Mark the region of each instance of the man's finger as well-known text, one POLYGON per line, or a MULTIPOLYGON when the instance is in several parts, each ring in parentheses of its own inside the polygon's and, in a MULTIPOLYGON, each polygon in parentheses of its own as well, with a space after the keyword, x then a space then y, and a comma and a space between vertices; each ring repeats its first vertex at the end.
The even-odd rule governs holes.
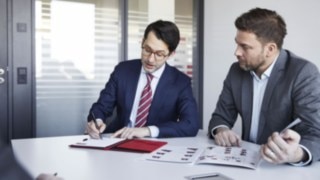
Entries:
POLYGON ((111 137, 116 138, 114 137, 118 137, 123 133, 124 129, 123 127, 122 129, 121 129, 117 131, 113 134, 112 135, 111 137))

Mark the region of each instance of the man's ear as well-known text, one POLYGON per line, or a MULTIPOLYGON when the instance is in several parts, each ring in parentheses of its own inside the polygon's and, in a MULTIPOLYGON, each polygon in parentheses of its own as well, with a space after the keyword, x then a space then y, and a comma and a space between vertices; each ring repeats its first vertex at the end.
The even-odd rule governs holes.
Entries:
POLYGON ((169 57, 173 57, 175 55, 176 51, 172 51, 169 56, 169 57))
POLYGON ((272 42, 270 43, 268 43, 267 46, 267 52, 266 56, 268 57, 272 57, 277 51, 277 49, 278 49, 276 44, 272 42))

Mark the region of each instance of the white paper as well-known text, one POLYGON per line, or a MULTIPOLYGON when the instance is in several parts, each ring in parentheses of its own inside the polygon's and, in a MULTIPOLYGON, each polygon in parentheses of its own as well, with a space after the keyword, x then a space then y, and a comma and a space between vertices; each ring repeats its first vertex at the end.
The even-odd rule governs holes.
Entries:
POLYGON ((124 140, 123 138, 114 138, 104 137, 101 139, 95 139, 87 138, 83 139, 80 141, 72 145, 78 146, 89 147, 104 148, 112 145, 124 140))
POLYGON ((245 167, 253 169, 256 169, 261 159, 261 157, 258 149, 256 150, 248 149, 240 147, 230 147, 212 146, 208 146, 204 151, 199 157, 196 162, 196 164, 218 164, 245 167))
POLYGON ((167 145, 153 152, 154 153, 144 155, 144 159, 147 160, 167 162, 181 163, 200 164, 215 164, 236 166, 249 168, 252 169, 256 169, 261 161, 261 157, 259 152, 260 146, 252 143, 247 143, 247 147, 224 147, 213 145, 205 148, 193 147, 188 147, 167 145))
POLYGON ((203 150, 202 148, 192 147, 174 146, 168 145, 166 145, 150 154, 146 154, 145 157, 146 160, 151 160, 168 162, 183 163, 192 163, 196 161, 196 160, 202 152, 203 150))

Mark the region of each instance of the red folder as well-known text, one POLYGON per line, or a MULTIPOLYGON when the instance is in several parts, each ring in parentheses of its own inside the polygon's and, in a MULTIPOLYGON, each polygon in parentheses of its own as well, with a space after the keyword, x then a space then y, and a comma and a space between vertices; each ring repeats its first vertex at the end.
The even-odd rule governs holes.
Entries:
POLYGON ((124 141, 110 148, 110 150, 115 150, 124 151, 135 152, 150 153, 168 143, 163 141, 158 141, 142 139, 129 139, 124 141))

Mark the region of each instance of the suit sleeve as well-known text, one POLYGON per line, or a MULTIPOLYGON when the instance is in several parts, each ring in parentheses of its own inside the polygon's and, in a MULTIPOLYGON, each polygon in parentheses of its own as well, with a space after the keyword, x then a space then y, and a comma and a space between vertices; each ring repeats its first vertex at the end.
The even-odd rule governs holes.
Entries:
POLYGON ((114 109, 116 104, 117 94, 117 84, 118 78, 117 69, 119 65, 117 65, 115 69, 111 74, 109 79, 105 86, 101 91, 98 100, 92 106, 89 112, 88 119, 88 121, 92 120, 92 118, 93 114, 95 118, 98 119, 98 118, 103 120, 104 121, 109 117, 112 115, 114 109))
MULTIPOLYGON (((228 74, 223 84, 223 88, 216 105, 216 108, 212 114, 209 124, 208 131, 211 138, 212 138, 212 134, 210 133, 215 127, 220 126, 226 126, 230 128, 231 129, 236 121, 238 113, 236 106, 235 101, 233 94, 235 88, 233 87, 237 86, 237 83, 231 83, 234 82, 240 82, 240 80, 238 79, 233 79, 239 76, 239 75, 234 74, 238 71, 237 68, 237 64, 233 64, 229 70, 228 74)), ((240 91, 240 87, 236 87, 236 91, 240 91)))
POLYGON ((181 79, 178 79, 172 87, 168 87, 168 89, 171 88, 171 90, 167 90, 167 92, 171 91, 174 96, 170 96, 173 98, 166 100, 166 105, 164 113, 167 113, 161 119, 163 121, 156 126, 159 128, 159 137, 185 137, 196 136, 199 128, 199 115, 196 101, 195 100, 192 91, 190 78, 185 78, 181 79), (170 112, 174 110, 176 112, 170 112))
POLYGON ((320 87, 320 75, 318 70, 315 65, 310 63, 306 63, 302 69, 301 67, 301 71, 296 74, 296 79, 293 90, 294 116, 299 117, 303 120, 300 124, 296 126, 295 130, 301 135, 301 144, 307 148, 311 153, 313 157, 313 160, 320 160, 320 87))

